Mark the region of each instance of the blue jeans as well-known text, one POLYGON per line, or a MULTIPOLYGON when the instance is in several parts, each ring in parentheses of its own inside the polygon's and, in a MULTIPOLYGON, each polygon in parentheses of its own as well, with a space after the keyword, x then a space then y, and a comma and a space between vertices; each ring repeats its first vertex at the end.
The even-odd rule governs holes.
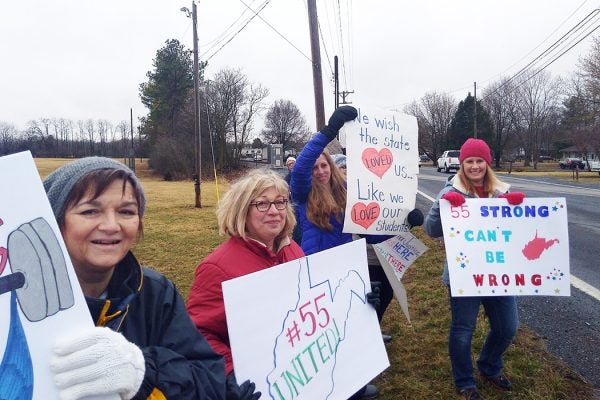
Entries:
POLYGON ((452 319, 449 337, 449 351, 454 382, 457 389, 462 389, 476 386, 473 374, 473 368, 471 354, 471 346, 472 336, 476 327, 476 323, 480 305, 482 303, 490 325, 490 329, 477 362, 478 369, 483 375, 495 377, 502 373, 503 365, 502 356, 512 342, 518 328, 518 316, 515 296, 502 296, 500 297, 450 297, 451 313, 452 319))

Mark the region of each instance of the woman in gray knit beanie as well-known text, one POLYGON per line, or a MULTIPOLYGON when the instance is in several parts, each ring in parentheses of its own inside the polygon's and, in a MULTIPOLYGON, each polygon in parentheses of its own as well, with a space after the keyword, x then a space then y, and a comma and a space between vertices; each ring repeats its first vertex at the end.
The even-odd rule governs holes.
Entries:
POLYGON ((71 192, 75 184, 84 176, 94 171, 103 170, 107 170, 122 171, 127 179, 133 186, 138 202, 140 218, 144 215, 146 201, 143 189, 138 179, 132 170, 123 164, 112 159, 103 157, 85 157, 64 165, 53 172, 43 182, 45 190, 55 216, 60 226, 63 221, 67 198, 71 192))
POLYGON ((140 237, 145 206, 145 195, 139 180, 131 170, 119 162, 103 157, 87 157, 67 164, 59 168, 45 179, 44 186, 57 221, 95 327, 81 332, 70 332, 67 328, 54 345, 50 366, 61 399, 72 400, 94 396, 110 396, 122 399, 158 397, 183 399, 222 398, 226 390, 223 358, 215 352, 189 319, 183 300, 172 282, 158 272, 140 265, 131 250, 140 237))

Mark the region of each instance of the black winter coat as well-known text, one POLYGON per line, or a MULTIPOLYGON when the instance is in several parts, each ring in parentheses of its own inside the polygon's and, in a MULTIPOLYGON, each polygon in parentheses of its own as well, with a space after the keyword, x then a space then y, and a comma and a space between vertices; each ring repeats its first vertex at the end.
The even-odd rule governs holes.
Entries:
POLYGON ((223 358, 214 351, 192 323, 187 313, 184 301, 172 282, 156 271, 141 266, 130 251, 117 266, 107 289, 107 299, 86 298, 89 310, 96 325, 108 327, 123 334, 129 341, 139 346, 144 355, 146 366, 144 379, 135 399, 146 399, 152 395, 151 399, 225 399, 225 373, 223 358))

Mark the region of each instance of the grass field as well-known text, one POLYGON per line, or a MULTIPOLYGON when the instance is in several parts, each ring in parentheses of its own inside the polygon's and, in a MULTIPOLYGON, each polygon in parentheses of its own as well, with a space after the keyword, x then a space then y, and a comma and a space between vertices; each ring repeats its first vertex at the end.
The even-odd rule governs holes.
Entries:
MULTIPOLYGON (((412 324, 407 323, 395 299, 385 315, 382 330, 395 338, 387 346, 391 367, 374 381, 380 387, 382 400, 454 399, 454 395, 447 349, 447 338, 450 315, 446 289, 440 281, 444 252, 441 244, 426 237, 421 228, 415 228, 415 233, 430 249, 406 273, 403 280, 408 292, 412 324)), ((138 169, 148 198, 147 210, 144 219, 144 237, 134 250, 141 262, 162 272, 176 283, 183 296, 187 298, 197 263, 225 239, 217 234, 215 215, 216 193, 214 182, 202 182, 202 209, 194 208, 194 182, 165 182, 153 177, 142 163, 138 169)), ((535 335, 525 327, 521 327, 505 358, 506 372, 512 379, 516 390, 512 392, 498 392, 481 383, 480 388, 486 399, 577 400, 595 399, 594 388, 546 350, 543 339, 535 335)), ((43 177, 66 160, 37 159, 36 163, 43 177)), ((474 340, 475 352, 481 348, 487 324, 481 314, 474 340)), ((228 189, 224 178, 218 191, 222 194, 228 189)))

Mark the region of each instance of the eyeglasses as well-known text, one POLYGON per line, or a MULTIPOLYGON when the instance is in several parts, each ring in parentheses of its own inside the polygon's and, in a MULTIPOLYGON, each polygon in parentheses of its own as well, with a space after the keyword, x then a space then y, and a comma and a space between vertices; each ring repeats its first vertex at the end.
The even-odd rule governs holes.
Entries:
POLYGON ((286 199, 279 199, 281 200, 269 201, 259 201, 251 203, 250 204, 250 205, 254 205, 259 212, 267 212, 271 207, 271 205, 274 205, 277 210, 285 210, 289 201, 286 199))

